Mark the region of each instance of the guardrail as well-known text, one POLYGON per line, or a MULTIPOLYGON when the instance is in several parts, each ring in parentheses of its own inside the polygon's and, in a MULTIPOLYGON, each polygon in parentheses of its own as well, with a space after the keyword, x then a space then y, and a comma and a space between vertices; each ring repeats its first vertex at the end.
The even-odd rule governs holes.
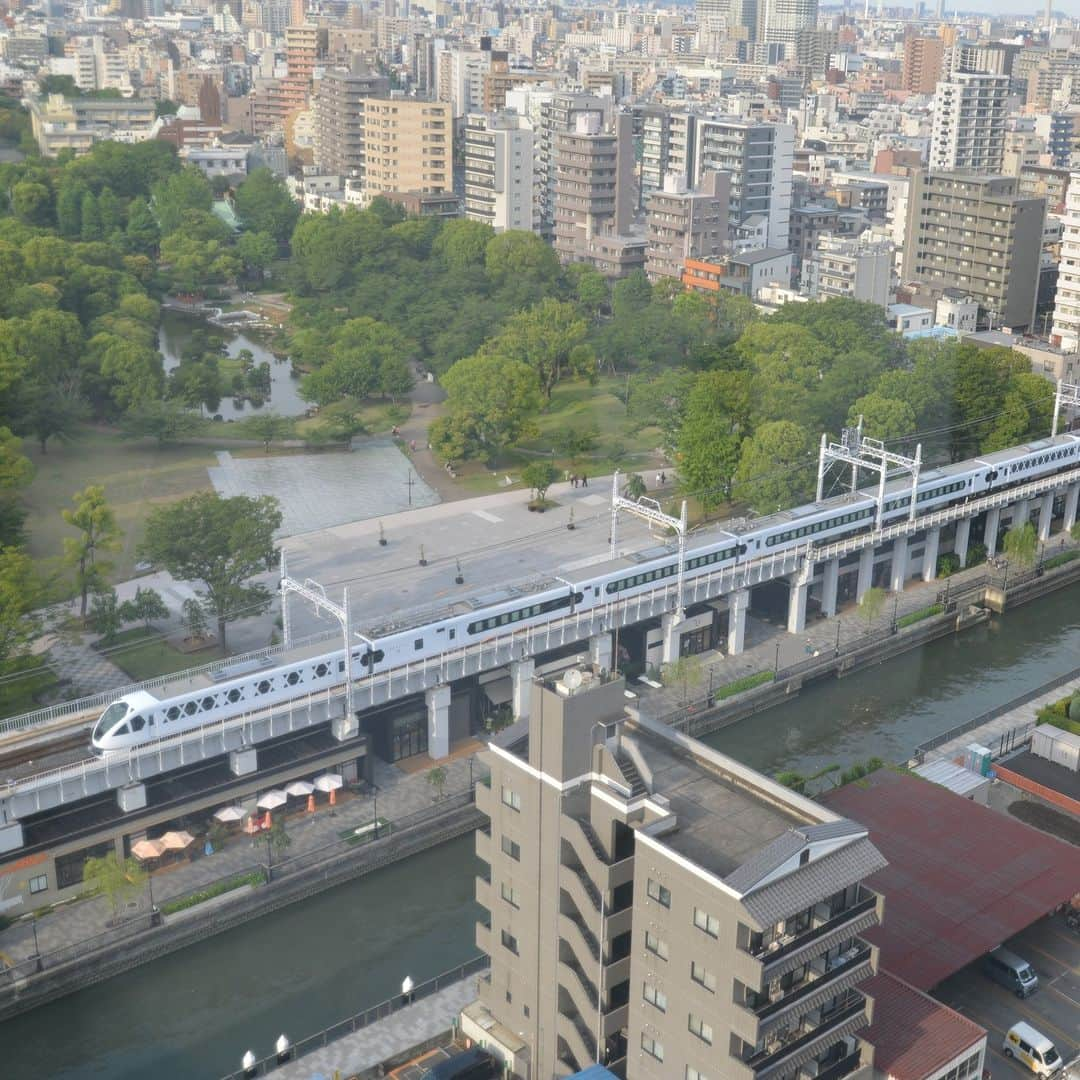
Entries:
MULTIPOLYGON (((399 994, 350 1017, 294 1044, 288 1060, 296 1060, 323 1048, 337 1040, 371 1025, 418 1001, 422 1000, 473 975, 488 970, 491 960, 485 955, 479 955, 414 987, 408 995, 399 994)), ((248 1077, 268 1075, 279 1065, 277 1055, 270 1055, 258 1061, 251 1069, 228 1074, 223 1080, 243 1080, 248 1077)))

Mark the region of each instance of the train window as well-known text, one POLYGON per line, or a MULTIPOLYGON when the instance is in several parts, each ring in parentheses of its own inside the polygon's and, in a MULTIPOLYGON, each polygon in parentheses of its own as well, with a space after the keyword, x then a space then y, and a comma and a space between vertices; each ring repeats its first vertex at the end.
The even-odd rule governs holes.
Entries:
POLYGON ((452 627, 449 629, 448 636, 451 641, 456 637, 456 629, 452 627))
POLYGON ((346 661, 342 660, 338 662, 338 672, 342 674, 345 670, 345 662, 346 661))
POLYGON ((329 666, 325 663, 321 663, 316 666, 315 671, 316 676, 320 678, 325 677, 329 671, 329 666))
POLYGON ((130 734, 130 730, 127 721, 109 733, 113 736, 120 736, 130 734))
MULTIPOLYGON (((256 689, 258 694, 265 694, 269 692, 271 687, 271 682, 268 680, 261 680, 257 685, 256 689)), ((320 665, 324 667, 326 665, 320 665)))
POLYGON ((286 675, 286 683, 291 686, 295 686, 299 680, 299 672, 293 671, 286 675))
POLYGON ((177 706, 173 706, 165 711, 165 719, 168 721, 175 721, 180 715, 180 708, 177 706))
POLYGON ((423 638, 419 638, 414 640, 414 651, 420 651, 423 647, 423 638))
POLYGON ((234 704, 242 698, 242 691, 238 688, 233 688, 227 692, 226 698, 228 702, 234 704))
POLYGON ((187 716, 192 716, 197 712, 198 706, 197 702, 193 700, 188 700, 183 707, 184 711, 187 716))
POLYGON ((140 732, 145 726, 145 720, 140 714, 132 717, 129 721, 134 732, 140 732))
POLYGON ((201 707, 203 711, 211 711, 215 706, 216 702, 214 696, 206 696, 201 701, 201 707))

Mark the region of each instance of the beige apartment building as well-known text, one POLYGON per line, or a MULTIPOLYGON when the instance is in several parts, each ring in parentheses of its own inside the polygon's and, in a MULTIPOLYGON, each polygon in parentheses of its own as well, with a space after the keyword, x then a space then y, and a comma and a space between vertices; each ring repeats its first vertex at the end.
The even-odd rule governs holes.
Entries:
POLYGON ((462 1013, 463 1030, 505 1058, 514 1073, 529 1080, 565 1076, 599 1061, 627 1080, 833 1080, 870 1067, 873 1050, 859 1038, 872 1019, 873 1003, 859 988, 877 969, 877 950, 861 936, 881 920, 884 900, 861 882, 885 864, 865 828, 667 727, 626 717, 623 679, 600 669, 576 669, 534 682, 526 739, 492 746, 480 756, 491 770, 490 787, 477 788, 477 806, 490 818, 490 828, 477 832, 477 854, 489 869, 477 882, 477 900, 489 913, 477 927, 477 945, 492 958, 490 972, 480 983, 480 999, 462 1013))
POLYGON ((314 156, 317 167, 325 173, 351 178, 362 177, 364 170, 364 120, 361 103, 365 98, 388 93, 389 78, 370 71, 332 69, 325 72, 319 83, 314 99, 314 156))
POLYGON ((919 172, 912 178, 902 275, 904 284, 916 284, 936 298, 949 288, 960 289, 979 302, 981 326, 1027 329, 1032 326, 1036 304, 1046 200, 1019 196, 1016 177, 975 175, 967 172, 919 172))
POLYGON ((698 190, 690 191, 682 177, 671 173, 665 177, 663 188, 652 193, 647 202, 646 236, 647 240, 645 269, 651 280, 666 278, 681 280, 687 258, 717 261, 728 248, 728 207, 730 195, 730 177, 727 173, 705 172, 698 190))
POLYGON ((436 194, 452 191, 453 139, 451 108, 448 103, 382 97, 364 99, 359 103, 363 118, 364 158, 363 200, 365 204, 378 195, 390 192, 414 192, 436 194))

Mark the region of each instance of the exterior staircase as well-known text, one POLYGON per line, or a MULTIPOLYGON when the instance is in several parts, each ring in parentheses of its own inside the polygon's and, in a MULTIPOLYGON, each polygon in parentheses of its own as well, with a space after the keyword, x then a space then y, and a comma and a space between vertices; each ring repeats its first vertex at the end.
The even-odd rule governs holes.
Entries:
POLYGON ((623 752, 616 755, 616 760, 624 777, 631 788, 631 798, 635 799, 648 794, 648 789, 638 770, 629 756, 623 752))

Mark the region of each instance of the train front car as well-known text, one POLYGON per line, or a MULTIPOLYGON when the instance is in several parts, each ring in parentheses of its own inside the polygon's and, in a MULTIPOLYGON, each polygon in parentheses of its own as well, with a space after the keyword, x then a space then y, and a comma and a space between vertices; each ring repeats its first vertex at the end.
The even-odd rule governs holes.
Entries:
POLYGON ((95 751, 102 755, 126 751, 145 742, 154 737, 154 712, 161 703, 146 691, 136 691, 118 699, 106 708, 99 718, 92 731, 91 744, 95 751))

